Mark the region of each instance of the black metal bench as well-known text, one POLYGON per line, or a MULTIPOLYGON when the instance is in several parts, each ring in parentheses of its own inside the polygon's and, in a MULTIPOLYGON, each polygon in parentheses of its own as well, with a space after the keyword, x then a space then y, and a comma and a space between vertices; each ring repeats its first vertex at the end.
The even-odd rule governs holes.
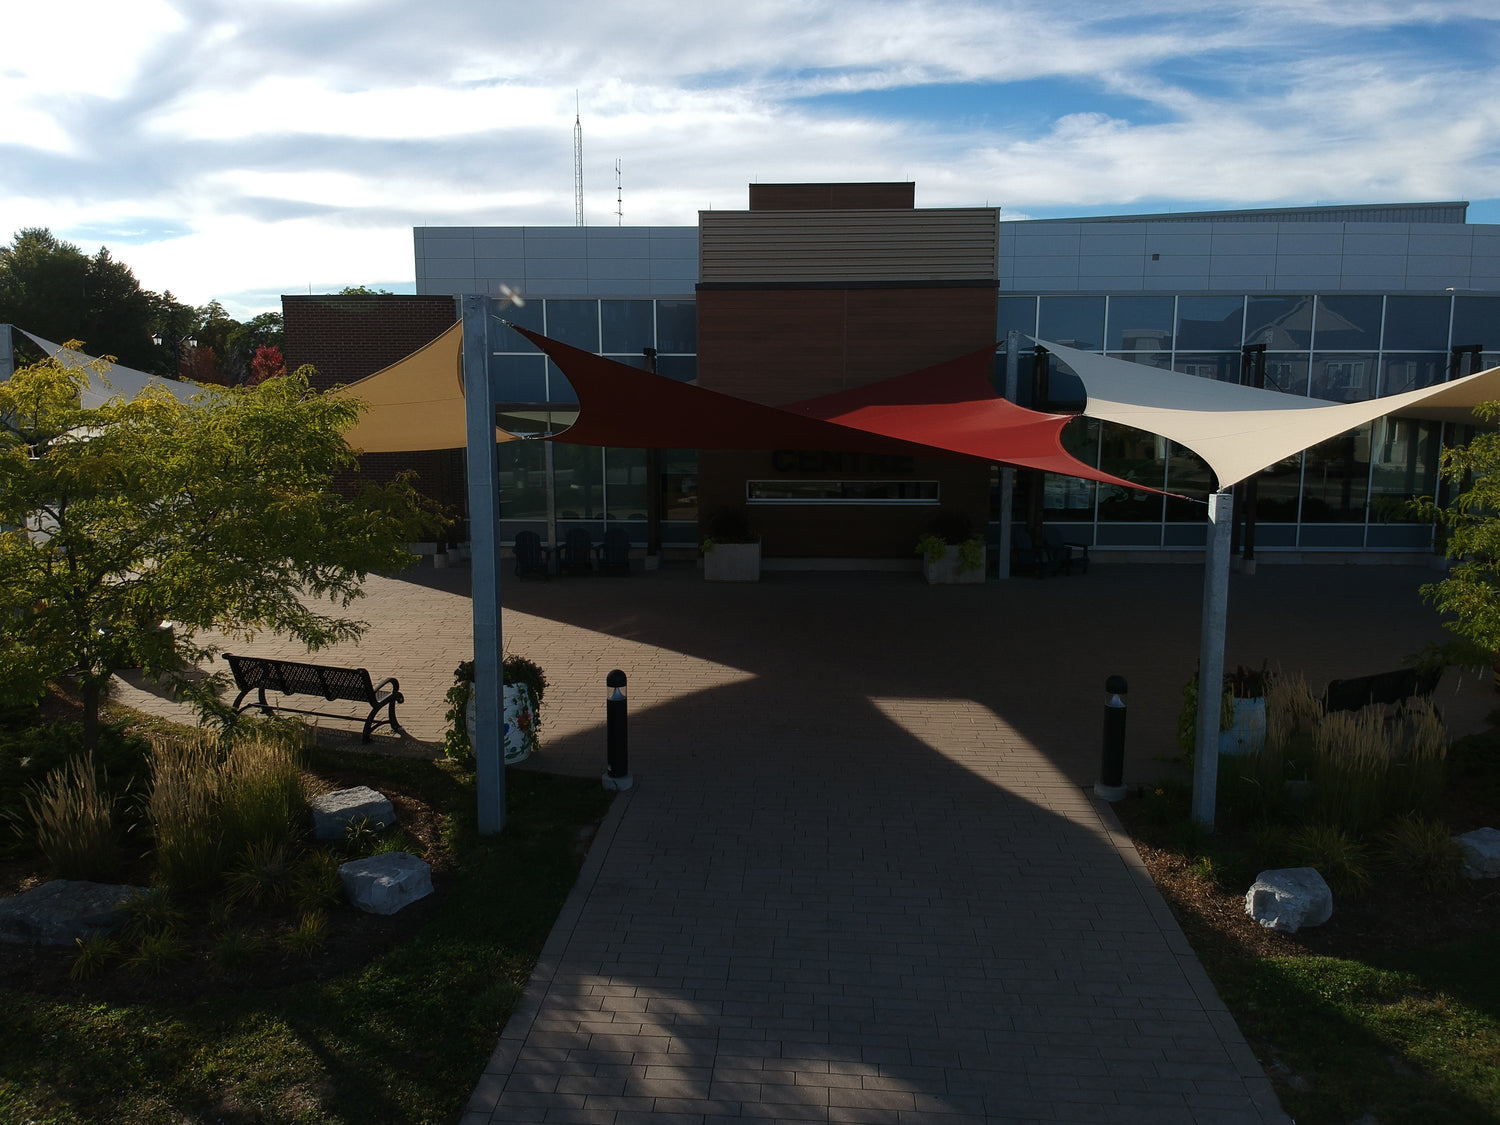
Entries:
POLYGON ((367 670, 334 667, 276 659, 248 657, 225 654, 240 692, 233 705, 238 712, 256 705, 269 715, 277 711, 337 718, 350 718, 331 713, 269 704, 266 697, 267 688, 285 695, 321 696, 327 700, 348 700, 368 704, 372 710, 364 722, 362 742, 369 743, 374 727, 388 725, 396 732, 402 732, 394 713, 395 703, 405 702, 394 676, 374 685, 367 670), (257 692, 257 701, 241 705, 251 691, 257 692), (386 717, 376 721, 381 710, 386 710, 386 717))

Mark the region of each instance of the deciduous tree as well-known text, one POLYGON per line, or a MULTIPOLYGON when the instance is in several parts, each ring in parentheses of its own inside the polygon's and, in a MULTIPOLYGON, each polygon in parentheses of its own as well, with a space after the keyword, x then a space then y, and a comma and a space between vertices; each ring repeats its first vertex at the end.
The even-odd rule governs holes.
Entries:
POLYGON ((370 571, 397 571, 412 560, 405 547, 431 525, 424 503, 404 479, 344 500, 333 486, 334 475, 356 469, 356 458, 343 436, 361 407, 310 390, 307 367, 252 389, 210 389, 189 405, 156 391, 91 409, 79 407, 79 391, 86 381, 105 377, 104 365, 70 370, 51 360, 21 368, 0 387, 0 606, 0 702, 36 700, 51 680, 76 675, 86 706, 89 743, 97 737, 98 702, 111 673, 127 666, 175 676, 217 651, 199 635, 210 628, 237 636, 265 630, 298 638, 311 650, 362 634, 366 624, 345 614, 370 571))

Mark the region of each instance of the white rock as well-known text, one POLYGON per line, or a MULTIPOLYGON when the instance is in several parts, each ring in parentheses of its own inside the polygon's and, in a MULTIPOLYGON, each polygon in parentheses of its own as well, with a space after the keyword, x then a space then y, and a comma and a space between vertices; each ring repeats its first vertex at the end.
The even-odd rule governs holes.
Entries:
POLYGON ((369 913, 384 915, 394 914, 411 903, 432 893, 429 864, 410 853, 393 852, 348 862, 340 866, 339 872, 347 896, 352 905, 369 913))
POLYGON ((109 933, 123 925, 128 915, 127 906, 132 899, 147 892, 145 887, 54 879, 21 895, 0 900, 0 941, 66 946, 95 933, 109 933))
POLYGON ((1464 874, 1472 879, 1500 877, 1500 830, 1484 827, 1453 838, 1464 853, 1464 874))
POLYGON ((1319 926, 1331 917, 1333 907, 1332 894, 1325 880, 1314 867, 1269 870, 1261 872, 1245 897, 1245 912, 1261 925, 1279 932, 1294 933, 1304 926, 1319 926))
POLYGON ((347 824, 364 818, 372 828, 383 829, 396 823, 392 803, 383 795, 369 787, 361 786, 316 796, 310 803, 313 812, 315 833, 317 839, 332 840, 342 838, 347 824))

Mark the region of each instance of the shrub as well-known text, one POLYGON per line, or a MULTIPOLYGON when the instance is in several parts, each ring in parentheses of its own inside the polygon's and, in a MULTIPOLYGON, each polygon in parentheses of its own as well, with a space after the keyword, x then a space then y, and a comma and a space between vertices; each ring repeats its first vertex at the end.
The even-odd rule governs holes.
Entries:
POLYGON ((49 866, 60 877, 66 879, 109 881, 117 874, 120 864, 120 856, 113 825, 113 798, 99 784, 92 757, 72 757, 65 766, 50 773, 23 798, 35 826, 37 843, 49 866))
POLYGON ((215 968, 221 971, 231 971, 241 967, 264 954, 266 950, 266 944, 263 938, 248 929, 238 928, 222 933, 215 942, 211 954, 211 960, 215 968))
POLYGON ((263 849, 291 842, 307 804, 301 785, 300 748, 295 736, 259 731, 248 737, 228 740, 222 764, 223 781, 220 790, 221 815, 225 828, 226 852, 244 854, 251 848, 263 849))
POLYGON ((120 947, 118 942, 106 934, 95 932, 84 938, 75 939, 80 952, 69 970, 69 979, 76 981, 88 979, 98 974, 120 955, 120 947))
POLYGON ((1451 838, 1450 829, 1443 822, 1414 816, 1402 816, 1378 837, 1381 857, 1393 868, 1414 878, 1428 891, 1441 892, 1454 890, 1465 882, 1462 872, 1464 857, 1461 847, 1451 838))
POLYGON ((1340 712, 1326 716, 1314 739, 1312 769, 1314 815, 1320 820, 1357 834, 1371 830, 1392 814, 1430 812, 1441 794, 1445 774, 1446 734, 1439 719, 1427 704, 1413 704, 1399 719, 1388 720, 1382 707, 1368 707, 1359 712, 1340 712))
POLYGON ((193 739, 161 739, 154 744, 150 760, 152 779, 148 807, 159 873, 168 886, 179 888, 201 887, 214 879, 222 870, 223 831, 218 817, 218 793, 221 780, 217 764, 216 744, 209 735, 201 735, 193 739))
POLYGON ((185 915, 176 905, 167 888, 158 886, 130 900, 126 907, 127 920, 123 933, 127 940, 138 941, 148 936, 174 932, 185 922, 185 915))
POLYGON ((1356 897, 1364 892, 1370 880, 1370 853, 1367 847, 1341 828, 1323 824, 1310 824, 1296 830, 1288 838, 1286 850, 1290 859, 1299 866, 1310 866, 1317 869, 1334 893, 1356 897))
POLYGON ((321 911, 315 911, 302 916, 297 926, 284 940, 289 951, 299 956, 310 957, 322 949, 326 943, 329 920, 327 914, 321 911))
POLYGON ((230 901, 259 907, 267 903, 284 901, 290 895, 293 871, 291 849, 285 842, 250 844, 226 876, 226 892, 230 901))
POLYGON ((290 885, 290 899, 300 912, 309 913, 321 908, 339 906, 343 900, 343 884, 338 872, 339 860, 335 855, 322 851, 306 853, 293 870, 290 885))
POLYGON ((137 947, 126 960, 126 966, 153 976, 161 974, 187 957, 187 949, 183 941, 171 930, 142 937, 137 947))

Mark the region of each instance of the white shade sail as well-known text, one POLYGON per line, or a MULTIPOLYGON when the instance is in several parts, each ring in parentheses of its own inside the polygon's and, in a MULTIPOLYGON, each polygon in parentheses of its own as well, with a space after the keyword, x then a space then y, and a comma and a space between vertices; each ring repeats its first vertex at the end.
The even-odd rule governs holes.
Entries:
POLYGON ((1443 384, 1355 403, 1336 403, 1215 381, 1099 355, 1039 339, 1035 340, 1074 371, 1085 387, 1088 401, 1083 414, 1166 437, 1194 451, 1215 473, 1222 490, 1279 461, 1376 418, 1391 415, 1446 421, 1473 422, 1472 408, 1482 402, 1500 400, 1500 368, 1494 368, 1443 384))
MULTIPOLYGON (((81 394, 81 405, 86 408, 96 408, 115 398, 132 399, 149 384, 167 391, 181 401, 186 401, 203 390, 199 384, 166 379, 117 364, 111 364, 103 378, 94 375, 81 394)), ((85 367, 97 358, 87 354, 44 339, 22 329, 18 329, 49 356, 68 368, 85 367)))

